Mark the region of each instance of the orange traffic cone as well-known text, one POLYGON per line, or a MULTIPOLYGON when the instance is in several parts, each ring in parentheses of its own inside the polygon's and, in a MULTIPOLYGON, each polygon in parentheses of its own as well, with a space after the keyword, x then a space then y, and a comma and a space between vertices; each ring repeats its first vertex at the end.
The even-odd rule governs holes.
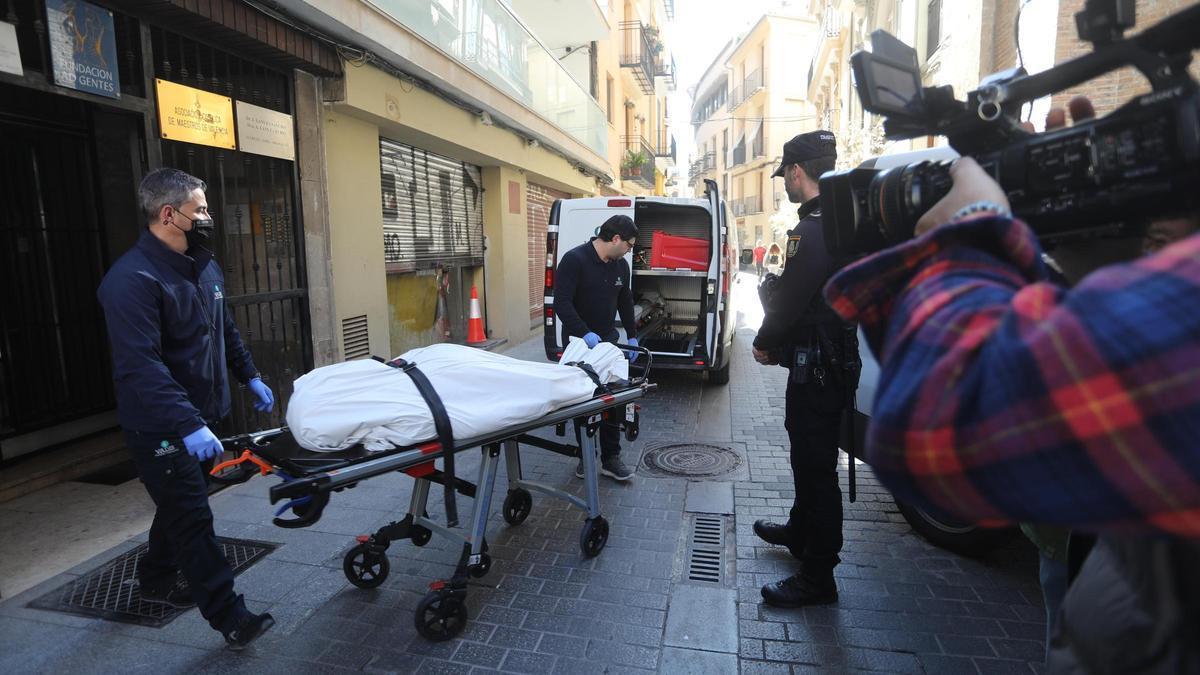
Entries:
POLYGON ((467 344, 472 345, 482 344, 487 341, 484 329, 482 316, 476 287, 473 284, 471 290, 470 309, 468 327, 467 344))

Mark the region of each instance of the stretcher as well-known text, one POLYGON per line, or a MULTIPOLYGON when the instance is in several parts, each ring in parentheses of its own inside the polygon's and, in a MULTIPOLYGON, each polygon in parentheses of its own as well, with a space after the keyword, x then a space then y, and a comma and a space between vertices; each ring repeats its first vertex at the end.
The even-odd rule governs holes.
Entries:
POLYGON ((620 346, 638 353, 639 376, 600 387, 592 398, 481 437, 454 440, 448 444, 436 440, 372 453, 358 444, 340 452, 314 452, 301 447, 284 426, 222 440, 225 450, 237 456, 217 464, 211 471, 213 481, 228 484, 244 482, 255 475, 275 474, 282 481, 269 489, 270 503, 279 505, 272 523, 282 528, 304 528, 319 521, 333 494, 375 477, 400 471, 416 479, 409 508, 403 519, 391 522, 372 534, 357 536, 357 544, 344 555, 343 570, 350 583, 361 588, 376 588, 386 580, 390 567, 386 552, 392 542, 407 539, 419 547, 427 544, 435 533, 463 544, 453 577, 433 581, 415 611, 414 622, 420 634, 431 641, 447 641, 462 632, 468 620, 465 601, 469 579, 486 576, 491 564, 485 534, 501 453, 507 466, 508 490, 501 509, 505 522, 518 526, 532 513, 532 492, 564 500, 586 512, 578 543, 585 557, 596 557, 606 545, 610 526, 601 513, 598 483, 597 432, 602 424, 618 425, 630 442, 637 437, 640 413, 636 401, 657 386, 647 381, 652 356, 645 348, 620 346), (583 459, 585 494, 583 499, 561 489, 522 477, 520 454, 522 445, 583 459), (466 530, 433 521, 426 512, 432 485, 474 499, 472 519, 466 530), (446 444, 453 448, 451 455, 478 448, 482 456, 476 484, 471 483, 446 470, 446 444), (579 428, 579 447, 532 436, 534 430, 553 427, 558 436, 566 436, 568 422, 579 428), (434 463, 443 459, 442 471, 434 463))

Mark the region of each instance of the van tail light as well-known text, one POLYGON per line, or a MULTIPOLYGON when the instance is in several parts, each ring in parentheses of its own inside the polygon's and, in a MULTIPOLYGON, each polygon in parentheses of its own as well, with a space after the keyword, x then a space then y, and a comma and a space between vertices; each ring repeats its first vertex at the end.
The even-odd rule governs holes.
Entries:
POLYGON ((554 275, 558 232, 548 232, 546 242, 546 254, 544 278, 544 294, 548 296, 551 295, 554 287, 554 275))
POLYGON ((730 280, 736 270, 736 266, 730 256, 730 250, 727 242, 722 244, 722 257, 726 262, 726 269, 723 275, 722 286, 722 297, 728 297, 730 290, 730 280))
POLYGON ((610 199, 607 203, 607 207, 622 207, 627 208, 632 206, 632 199, 610 199))

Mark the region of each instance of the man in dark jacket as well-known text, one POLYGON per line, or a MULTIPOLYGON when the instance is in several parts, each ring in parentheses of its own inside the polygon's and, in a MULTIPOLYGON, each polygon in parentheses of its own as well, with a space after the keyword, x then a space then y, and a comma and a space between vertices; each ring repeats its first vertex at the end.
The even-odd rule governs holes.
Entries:
POLYGON ((176 169, 159 169, 148 174, 139 185, 138 198, 147 225, 135 246, 123 255, 106 274, 97 294, 104 310, 111 348, 119 419, 140 476, 157 509, 149 534, 149 548, 138 569, 141 598, 179 608, 197 605, 212 627, 221 632, 232 650, 242 649, 274 624, 271 614, 256 615, 248 611, 241 596, 234 593, 232 570, 215 538, 201 463, 221 455, 222 446, 210 427, 229 414, 231 403, 225 369, 231 369, 255 394, 259 411, 271 411, 274 394, 261 380, 224 301, 225 286, 221 271, 207 246, 215 226, 208 212, 204 181, 176 169), (177 587, 177 574, 181 573, 188 586, 177 587))
MULTIPOLYGON (((638 346, 630 281, 631 275, 629 264, 624 258, 634 247, 638 231, 631 218, 622 214, 610 218, 600 226, 597 236, 565 253, 559 263, 555 275, 554 308, 562 324, 564 340, 572 336, 582 338, 590 349, 602 341, 616 343, 619 337, 614 318, 619 313, 626 332, 628 346, 638 346)), ((619 481, 629 480, 635 472, 620 460, 620 430, 615 426, 603 423, 600 428, 601 473, 619 481)), ((576 470, 577 477, 583 478, 582 460, 576 470)))

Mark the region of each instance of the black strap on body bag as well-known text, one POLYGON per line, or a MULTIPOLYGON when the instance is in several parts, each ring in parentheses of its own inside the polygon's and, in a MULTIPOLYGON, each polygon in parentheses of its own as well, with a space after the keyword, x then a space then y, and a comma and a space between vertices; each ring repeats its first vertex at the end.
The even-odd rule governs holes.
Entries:
POLYGON ((443 403, 430 381, 417 367, 416 363, 406 361, 400 358, 385 363, 389 366, 399 369, 411 378, 419 393, 429 408, 434 421, 435 427, 443 457, 444 502, 448 527, 458 527, 458 520, 456 500, 455 447, 451 423, 443 403))

